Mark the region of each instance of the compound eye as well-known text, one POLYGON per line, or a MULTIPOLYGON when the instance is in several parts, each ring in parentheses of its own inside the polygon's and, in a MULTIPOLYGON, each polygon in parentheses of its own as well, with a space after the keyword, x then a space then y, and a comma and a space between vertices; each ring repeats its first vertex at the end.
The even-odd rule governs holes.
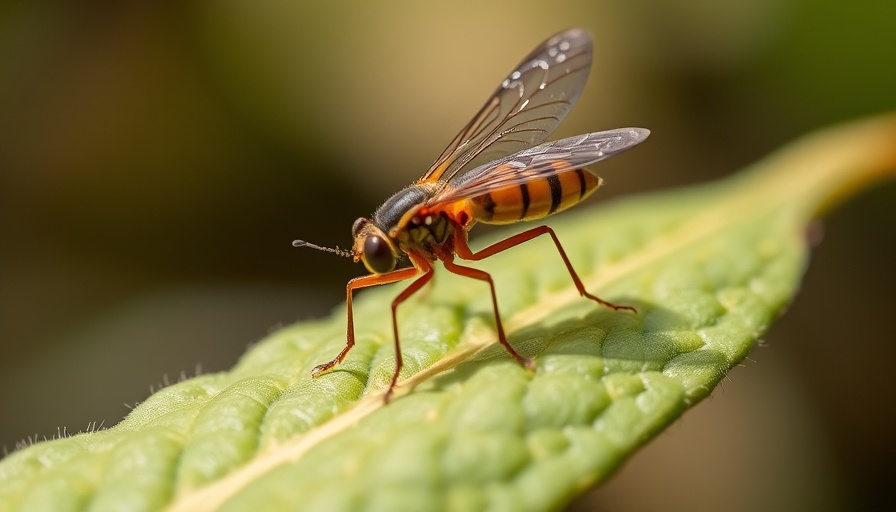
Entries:
POLYGON ((363 247, 363 261, 368 270, 377 274, 382 274, 390 271, 394 269, 396 261, 388 242, 379 236, 374 235, 366 237, 363 247))

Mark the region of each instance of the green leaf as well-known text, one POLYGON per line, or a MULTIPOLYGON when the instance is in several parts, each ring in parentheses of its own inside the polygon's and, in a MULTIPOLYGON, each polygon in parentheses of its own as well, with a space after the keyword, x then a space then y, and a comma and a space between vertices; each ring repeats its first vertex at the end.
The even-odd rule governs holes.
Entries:
POLYGON ((518 366, 496 342, 486 285, 440 272, 433 288, 399 309, 405 367, 397 398, 385 407, 381 399, 394 367, 388 304, 399 288, 390 287, 362 292, 356 303, 357 345, 338 369, 312 380, 310 369, 334 356, 345 342, 344 309, 321 321, 297 324, 276 332, 250 350, 232 371, 189 379, 155 393, 114 428, 38 444, 8 456, 0 465, 0 510, 268 510, 406 510, 457 509, 540 510, 555 508, 607 476, 645 442, 711 391, 728 370, 740 361, 796 291, 807 261, 806 226, 821 208, 896 168, 896 114, 814 134, 738 175, 716 183, 638 198, 560 216, 552 223, 589 290, 615 302, 637 306, 638 314, 613 311, 578 296, 549 239, 537 240, 479 264, 493 275, 511 344, 538 364, 534 374, 518 366))

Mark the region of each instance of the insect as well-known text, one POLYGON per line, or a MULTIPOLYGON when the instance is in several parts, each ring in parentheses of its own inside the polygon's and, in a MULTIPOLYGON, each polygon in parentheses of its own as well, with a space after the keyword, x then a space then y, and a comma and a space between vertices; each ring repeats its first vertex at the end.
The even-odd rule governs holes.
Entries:
POLYGON ((581 94, 591 67, 593 43, 587 31, 573 28, 551 37, 525 57, 420 179, 387 199, 370 218, 360 218, 352 225, 353 244, 351 250, 322 247, 297 239, 292 245, 326 251, 362 262, 371 274, 350 280, 346 287, 347 319, 347 343, 335 358, 312 369, 315 377, 341 363, 355 343, 352 303, 354 290, 416 278, 391 303, 396 368, 384 399, 387 403, 395 390, 402 364, 396 308, 432 279, 436 260, 452 273, 487 282, 490 289, 498 340, 518 363, 534 371, 534 361, 519 354, 506 339, 498 307, 493 280, 487 272, 455 263, 455 257, 476 262, 545 234, 551 238, 580 295, 616 310, 635 310, 631 307, 612 304, 587 292, 552 228, 545 226, 534 227, 475 252, 468 246, 467 233, 475 223, 502 224, 543 218, 563 210, 583 200, 597 189, 602 179, 583 167, 631 148, 647 138, 648 129, 628 128, 580 135, 547 143, 542 143, 562 121, 581 94), (396 270, 396 264, 403 253, 412 265, 396 270))

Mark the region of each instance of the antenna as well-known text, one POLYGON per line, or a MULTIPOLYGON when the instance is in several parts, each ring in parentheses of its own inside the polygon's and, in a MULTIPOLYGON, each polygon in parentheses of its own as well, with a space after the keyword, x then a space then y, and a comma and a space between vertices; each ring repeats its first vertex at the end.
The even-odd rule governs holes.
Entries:
POLYGON ((354 256, 353 252, 341 249, 337 246, 334 248, 323 247, 301 240, 294 240, 292 243, 293 247, 307 247, 318 250, 326 252, 330 252, 338 255, 344 257, 348 257, 350 258, 354 256))

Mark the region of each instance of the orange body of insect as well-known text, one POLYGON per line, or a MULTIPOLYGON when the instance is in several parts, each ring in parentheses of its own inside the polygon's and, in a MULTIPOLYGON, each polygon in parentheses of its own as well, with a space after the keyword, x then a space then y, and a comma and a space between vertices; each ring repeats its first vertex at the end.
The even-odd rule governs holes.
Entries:
POLYGON ((614 305, 586 292, 552 228, 545 226, 532 228, 474 253, 467 244, 467 231, 477 222, 501 224, 542 218, 575 205, 597 189, 602 180, 583 167, 640 144, 650 133, 642 128, 629 128, 581 135, 542 144, 576 102, 588 77, 592 58, 592 42, 587 32, 576 28, 553 36, 533 51, 506 78, 470 123, 459 133, 445 151, 419 180, 390 197, 370 218, 359 218, 352 227, 354 242, 351 251, 325 248, 297 240, 292 245, 321 249, 362 261, 371 274, 350 280, 346 289, 348 318, 346 347, 332 360, 313 369, 314 377, 340 364, 354 344, 352 296, 355 289, 416 278, 391 304, 396 366, 385 400, 391 399, 402 365, 396 308, 431 279, 437 259, 450 272, 489 283, 499 341, 522 366, 534 369, 532 361, 520 355, 507 341, 499 313, 493 281, 488 272, 456 264, 455 256, 465 260, 480 260, 547 233, 551 237, 580 294, 610 308, 635 310, 631 307, 614 305), (396 263, 402 253, 407 256, 413 266, 395 270, 396 263))

